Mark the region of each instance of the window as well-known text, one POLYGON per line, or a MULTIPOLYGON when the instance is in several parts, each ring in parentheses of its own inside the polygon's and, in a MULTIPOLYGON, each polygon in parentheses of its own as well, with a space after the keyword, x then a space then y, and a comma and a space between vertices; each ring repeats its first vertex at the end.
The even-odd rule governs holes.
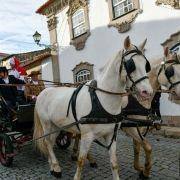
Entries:
POLYGON ((76 78, 76 82, 88 82, 86 81, 90 80, 90 71, 86 70, 81 70, 81 71, 77 73, 76 78))
POLYGON ((86 82, 93 79, 94 78, 94 74, 93 67, 94 65, 87 62, 80 62, 80 63, 76 65, 74 69, 71 71, 73 71, 73 75, 74 83, 85 82, 86 82))
POLYGON ((85 17, 84 10, 82 9, 80 9, 74 13, 72 17, 72 23, 73 33, 74 37, 77 37, 85 33, 86 31, 85 17))
POLYGON ((118 32, 122 33, 126 32, 131 29, 131 25, 132 23, 135 19, 139 13, 142 13, 142 9, 140 8, 140 4, 139 0, 107 0, 109 9, 109 12, 110 22, 108 26, 111 27, 116 27, 118 30, 118 32))
POLYGON ((70 44, 73 45, 76 49, 77 50, 82 50, 85 46, 86 41, 90 35, 89 15, 88 12, 88 2, 90 1, 84 0, 71 0, 69 4, 69 8, 67 13, 70 32, 70 39, 71 37, 70 44))
POLYGON ((133 10, 133 4, 132 0, 113 0, 113 6, 114 18, 117 18, 133 10))

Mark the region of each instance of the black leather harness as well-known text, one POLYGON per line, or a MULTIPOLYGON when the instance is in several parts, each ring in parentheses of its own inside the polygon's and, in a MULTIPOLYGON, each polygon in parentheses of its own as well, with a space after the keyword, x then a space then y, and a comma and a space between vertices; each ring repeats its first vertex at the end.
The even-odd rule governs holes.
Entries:
MULTIPOLYGON (((92 87, 89 87, 89 91, 91 99, 92 107, 91 112, 87 115, 81 118, 83 118, 87 120, 83 123, 80 124, 101 124, 103 120, 103 124, 115 123, 113 136, 112 137, 110 144, 107 146, 103 144, 99 141, 96 139, 97 140, 93 141, 109 150, 114 140, 115 141, 116 141, 117 133, 119 122, 120 122, 124 119, 123 118, 121 113, 117 115, 113 115, 109 113, 105 110, 101 104, 97 95, 95 91, 96 91, 93 87, 97 87, 97 83, 94 79, 91 83, 91 85, 92 87)), ((67 113, 67 117, 68 116, 70 107, 71 106, 73 116, 76 122, 78 122, 76 111, 76 104, 77 96, 83 86, 84 85, 80 85, 74 92, 69 102, 67 113)), ((77 123, 77 127, 80 132, 80 130, 79 125, 77 123)))

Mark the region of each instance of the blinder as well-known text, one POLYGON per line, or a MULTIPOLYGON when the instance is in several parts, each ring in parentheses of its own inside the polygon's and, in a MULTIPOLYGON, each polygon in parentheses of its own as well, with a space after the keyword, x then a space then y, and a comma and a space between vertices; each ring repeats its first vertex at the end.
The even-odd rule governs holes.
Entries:
POLYGON ((163 69, 164 69, 165 73, 165 75, 167 79, 170 84, 169 90, 170 90, 176 86, 176 85, 180 84, 180 81, 174 82, 172 82, 170 78, 174 76, 174 74, 175 74, 173 65, 180 64, 179 61, 175 60, 168 60, 170 61, 165 61, 167 62, 163 63, 159 71, 158 76, 159 78, 159 76, 163 69), (171 65, 166 68, 166 66, 164 65, 172 63, 171 65))
POLYGON ((174 69, 172 65, 168 67, 167 67, 165 71, 165 74, 168 80, 170 80, 170 78, 174 76, 174 69))
MULTIPOLYGON (((136 70, 136 68, 133 58, 133 56, 138 55, 136 54, 132 56, 129 60, 125 60, 124 63, 124 64, 127 74, 129 74, 129 75, 136 70)), ((146 74, 147 73, 151 71, 151 66, 149 62, 143 54, 141 53, 145 58, 146 60, 146 68, 145 66, 146 70, 146 74)))

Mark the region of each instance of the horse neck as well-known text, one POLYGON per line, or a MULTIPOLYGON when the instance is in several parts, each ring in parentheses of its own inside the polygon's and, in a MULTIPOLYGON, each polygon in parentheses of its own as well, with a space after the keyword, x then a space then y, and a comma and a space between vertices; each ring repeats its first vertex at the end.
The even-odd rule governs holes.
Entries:
POLYGON ((156 76, 158 76, 157 72, 158 74, 156 67, 152 68, 152 69, 149 74, 149 78, 151 85, 154 90, 158 90, 160 87, 160 85, 158 81, 158 77, 156 76))
MULTIPOLYGON (((112 92, 124 92, 125 90, 125 83, 120 80, 120 76, 118 72, 118 67, 120 68, 121 63, 122 59, 120 61, 121 56, 120 52, 119 52, 115 59, 109 62, 107 66, 100 75, 98 79, 97 78, 98 87, 105 90, 112 92)), ((104 108, 113 114, 116 114, 120 112, 121 110, 122 102, 122 98, 121 96, 106 94, 108 93, 103 93, 98 91, 97 94, 104 108)))

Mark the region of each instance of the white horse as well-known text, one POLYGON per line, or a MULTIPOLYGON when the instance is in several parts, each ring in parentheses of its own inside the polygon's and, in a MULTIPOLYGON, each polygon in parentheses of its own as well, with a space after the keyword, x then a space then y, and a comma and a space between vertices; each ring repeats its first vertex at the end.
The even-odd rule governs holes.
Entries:
MULTIPOLYGON (((139 135, 137 128, 129 127, 127 128, 122 128, 123 131, 133 138, 134 150, 134 167, 137 171, 141 172, 141 177, 148 177, 152 166, 151 157, 152 148, 151 145, 145 137, 142 139, 139 135), (142 146, 145 152, 146 159, 144 168, 140 163, 140 158, 139 160, 141 146, 142 146)), ((152 63, 152 69, 150 73, 148 74, 151 85, 155 93, 161 86, 161 81, 165 82, 163 85, 167 87, 167 90, 171 85, 166 76, 165 71, 167 67, 171 65, 176 61, 178 61, 178 56, 175 54, 170 52, 168 48, 164 48, 164 62, 162 59, 156 60, 156 61, 152 63), (159 77, 161 73, 163 77, 163 80, 159 81, 159 77), (170 62, 160 71, 160 69, 165 65, 161 62, 165 63, 170 62)), ((172 83, 174 82, 174 83, 178 82, 179 79, 180 81, 180 63, 179 65, 178 63, 173 65, 174 68, 176 68, 174 75, 172 83)), ((153 97, 146 101, 139 101, 140 104, 144 107, 148 109, 152 108, 151 107, 151 102, 154 96, 154 95, 151 96, 153 97)), ((72 157, 75 159, 78 153, 78 146, 79 138, 77 137, 74 145, 72 157)), ((135 115, 129 115, 128 117, 132 118, 133 119, 147 119, 147 116, 135 115)), ((180 83, 175 86, 174 86, 176 94, 170 94, 170 96, 174 96, 175 95, 180 97, 180 92, 178 91, 180 84, 180 83)), ((96 167, 97 166, 95 162, 95 161, 90 154, 88 154, 88 158, 92 167, 94 166, 96 167)), ((144 130, 145 132, 147 128, 139 128, 142 134, 144 130)))
MULTIPOLYGON (((105 90, 115 92, 124 92, 126 88, 134 86, 136 93, 136 97, 146 100, 150 97, 153 91, 148 79, 146 70, 147 64, 147 59, 145 59, 144 55, 138 52, 144 48, 143 45, 137 48, 131 44, 129 37, 127 37, 124 42, 125 51, 119 51, 115 57, 115 58, 108 62, 108 63, 97 80, 98 87, 105 90), (125 62, 132 64, 133 61, 135 68, 131 69, 131 67, 125 67, 125 62), (130 69, 133 70, 131 74, 127 76, 127 73, 130 69)), ((49 88, 44 90, 37 98, 35 109, 35 116, 34 139, 49 133, 63 126, 74 122, 75 120, 71 108, 68 116, 66 116, 69 102, 73 93, 76 88, 61 87, 59 88, 49 88)), ((81 134, 80 151, 77 166, 77 170, 74 177, 75 180, 79 180, 81 175, 83 165, 90 147, 94 139, 101 137, 105 138, 107 145, 110 145, 114 132, 115 124, 105 124, 103 125, 87 124, 85 125, 79 125, 81 134)), ((57 177, 61 175, 61 169, 53 150, 55 139, 58 134, 53 134, 37 141, 37 146, 41 152, 47 155, 51 171, 52 174, 57 177)), ((122 107, 126 106, 127 101, 123 100, 125 97, 111 95, 98 91, 96 92, 101 104, 108 113, 115 115, 120 113, 122 107)), ((84 85, 77 96, 76 105, 77 120, 89 114, 92 108, 92 105, 89 92, 89 88, 84 85)), ((114 138, 109 150, 110 161, 113 177, 113 179, 119 180, 118 167, 116 153, 116 141, 114 138)), ((76 126, 67 130, 69 131, 78 134, 79 132, 76 126)))
MULTIPOLYGON (((175 96, 173 95, 180 97, 180 64, 176 63, 174 64, 175 61, 178 61, 178 57, 176 54, 170 53, 169 49, 165 47, 164 52, 164 58, 163 62, 162 59, 158 60, 153 63, 152 64, 152 68, 150 73, 149 74, 149 79, 152 87, 154 91, 158 90, 162 85, 168 89, 170 88, 173 83, 175 87, 172 87, 175 92, 175 94, 169 94, 173 96, 175 96), (168 78, 165 72, 169 66, 172 66, 174 70, 174 75, 171 76, 169 81, 168 78)), ((150 144, 146 138, 142 140, 138 133, 136 128, 122 128, 125 132, 133 138, 134 148, 134 168, 138 171, 142 172, 141 176, 147 177, 150 175, 150 171, 152 166, 151 157, 152 148, 150 144), (146 159, 145 162, 145 167, 144 167, 140 164, 140 160, 139 158, 141 146, 142 146, 145 152, 146 159)), ((150 100, 142 102, 138 101, 142 104, 141 105, 149 109, 151 108, 151 102, 154 96, 153 94, 150 100)), ((146 117, 138 115, 130 115, 132 116, 128 116, 128 117, 136 119, 145 119, 146 117)), ((141 128, 141 132, 142 131, 146 130, 143 128, 141 128)))

